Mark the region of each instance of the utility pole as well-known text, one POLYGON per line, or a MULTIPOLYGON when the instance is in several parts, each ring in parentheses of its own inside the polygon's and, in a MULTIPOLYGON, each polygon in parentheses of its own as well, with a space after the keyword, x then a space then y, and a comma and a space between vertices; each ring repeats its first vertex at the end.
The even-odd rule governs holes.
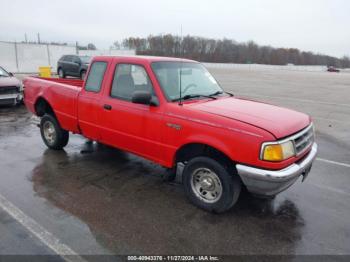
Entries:
POLYGON ((38 44, 40 44, 41 40, 40 42, 40 33, 37 33, 38 44))
POLYGON ((28 40, 26 32, 25 35, 25 42, 28 43, 28 40))
POLYGON ((19 68, 18 53, 17 43, 16 40, 14 44, 15 50, 15 58, 16 64, 17 72, 19 72, 19 68))
POLYGON ((76 43, 76 54, 79 55, 79 45, 77 40, 76 43))

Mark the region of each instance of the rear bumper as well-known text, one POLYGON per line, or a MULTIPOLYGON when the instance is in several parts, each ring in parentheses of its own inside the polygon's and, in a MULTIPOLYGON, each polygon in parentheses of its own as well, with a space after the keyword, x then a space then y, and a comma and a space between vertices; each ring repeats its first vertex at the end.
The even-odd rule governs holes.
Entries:
POLYGON ((260 195, 271 196, 283 191, 289 187, 302 175, 306 176, 310 170, 313 162, 317 154, 317 145, 318 144, 314 143, 311 150, 305 158, 301 162, 293 164, 281 170, 270 170, 260 169, 243 165, 238 164, 236 166, 238 173, 249 192, 260 195))

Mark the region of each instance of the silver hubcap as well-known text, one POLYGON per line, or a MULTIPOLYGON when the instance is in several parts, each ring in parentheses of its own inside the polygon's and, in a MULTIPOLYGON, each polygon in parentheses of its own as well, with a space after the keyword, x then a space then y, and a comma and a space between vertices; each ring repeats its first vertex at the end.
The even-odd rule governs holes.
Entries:
POLYGON ((46 140, 50 145, 54 143, 56 139, 56 132, 53 123, 52 123, 48 121, 46 122, 45 122, 43 126, 43 130, 44 136, 46 140))
POLYGON ((59 71, 59 75, 62 79, 63 77, 63 72, 61 68, 59 71))
POLYGON ((221 197, 222 193, 222 187, 221 182, 219 178, 216 174, 216 173, 211 170, 207 168, 198 168, 192 173, 191 184, 192 190, 198 198, 207 203, 214 203, 218 201, 221 197))

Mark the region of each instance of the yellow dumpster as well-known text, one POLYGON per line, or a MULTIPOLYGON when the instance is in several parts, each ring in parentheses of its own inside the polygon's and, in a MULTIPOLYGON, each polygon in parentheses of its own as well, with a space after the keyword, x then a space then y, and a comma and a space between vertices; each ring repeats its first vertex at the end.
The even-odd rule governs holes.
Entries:
POLYGON ((39 67, 39 76, 42 77, 50 78, 51 76, 51 67, 47 66, 43 66, 39 67))

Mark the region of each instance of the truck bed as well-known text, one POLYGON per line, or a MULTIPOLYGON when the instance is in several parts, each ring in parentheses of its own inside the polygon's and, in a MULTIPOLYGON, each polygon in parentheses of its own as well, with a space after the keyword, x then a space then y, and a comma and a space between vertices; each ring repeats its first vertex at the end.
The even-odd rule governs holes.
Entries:
POLYGON ((53 82, 58 83, 69 85, 75 86, 78 87, 82 87, 84 83, 84 81, 79 79, 69 78, 64 78, 66 79, 60 78, 52 78, 36 77, 32 77, 35 78, 40 79, 53 82))
POLYGON ((53 110, 62 128, 74 132, 79 132, 77 115, 78 113, 77 102, 80 91, 84 83, 84 81, 77 79, 42 78, 40 77, 26 77, 23 82, 25 95, 25 103, 28 109, 35 114, 37 114, 36 106, 40 100, 48 103, 53 110))

